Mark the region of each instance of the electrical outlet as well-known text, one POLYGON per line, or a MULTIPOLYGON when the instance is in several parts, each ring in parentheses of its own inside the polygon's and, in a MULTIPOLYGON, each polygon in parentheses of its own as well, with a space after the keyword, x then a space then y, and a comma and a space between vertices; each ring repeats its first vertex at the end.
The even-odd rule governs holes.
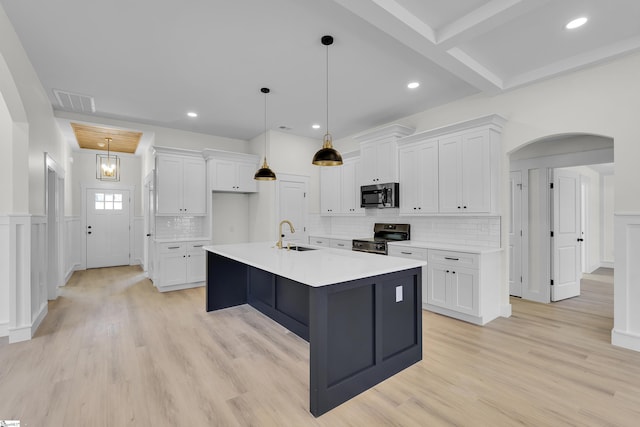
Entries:
POLYGON ((396 286, 396 299, 395 297, 396 302, 400 302, 403 301, 403 287, 401 286, 396 286))

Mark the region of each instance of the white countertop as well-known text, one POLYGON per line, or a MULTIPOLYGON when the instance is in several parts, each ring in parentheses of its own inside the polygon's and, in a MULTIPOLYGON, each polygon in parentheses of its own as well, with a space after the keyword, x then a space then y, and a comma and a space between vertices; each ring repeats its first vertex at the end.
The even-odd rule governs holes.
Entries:
POLYGON ((502 248, 496 247, 471 246, 467 245, 460 245, 444 243, 430 242, 406 240, 407 241, 389 242, 389 246, 413 248, 431 249, 451 251, 480 254, 498 252, 502 251, 502 248))
MULTIPOLYGON (((273 242, 251 243, 204 246, 205 250, 313 287, 318 287, 419 267, 426 265, 424 261, 351 251, 316 246, 317 250, 299 252, 275 248, 273 242)), ((314 245, 300 245, 308 248, 314 245)))

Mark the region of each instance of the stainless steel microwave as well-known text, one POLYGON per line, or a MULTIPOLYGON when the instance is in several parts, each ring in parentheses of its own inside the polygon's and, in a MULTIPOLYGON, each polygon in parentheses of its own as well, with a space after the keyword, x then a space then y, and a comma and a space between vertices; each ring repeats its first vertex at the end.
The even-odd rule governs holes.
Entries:
POLYGON ((361 207, 366 208, 399 208, 399 183, 387 183, 385 184, 381 184, 362 186, 361 189, 361 207))

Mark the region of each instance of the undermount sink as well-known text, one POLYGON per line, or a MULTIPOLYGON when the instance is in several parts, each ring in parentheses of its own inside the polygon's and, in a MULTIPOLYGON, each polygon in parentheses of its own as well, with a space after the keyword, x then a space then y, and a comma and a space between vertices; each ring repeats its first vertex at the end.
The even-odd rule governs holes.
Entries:
POLYGON ((287 250, 300 251, 307 251, 316 250, 316 248, 305 247, 301 246, 292 246, 286 249, 289 249, 287 250))

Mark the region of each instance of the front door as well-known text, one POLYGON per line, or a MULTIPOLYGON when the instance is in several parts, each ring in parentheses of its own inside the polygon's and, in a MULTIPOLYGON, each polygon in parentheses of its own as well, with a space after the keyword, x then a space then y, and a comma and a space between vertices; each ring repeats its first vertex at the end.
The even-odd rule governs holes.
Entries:
POLYGON ((85 234, 86 238, 86 246, 87 268, 94 268, 124 265, 130 265, 130 197, 129 190, 87 189, 86 226, 85 234))
POLYGON ((554 170, 553 185, 553 218, 552 257, 552 272, 551 301, 556 301, 580 295, 581 259, 580 241, 581 237, 580 214, 581 209, 580 194, 580 178, 577 172, 565 170, 554 170))

